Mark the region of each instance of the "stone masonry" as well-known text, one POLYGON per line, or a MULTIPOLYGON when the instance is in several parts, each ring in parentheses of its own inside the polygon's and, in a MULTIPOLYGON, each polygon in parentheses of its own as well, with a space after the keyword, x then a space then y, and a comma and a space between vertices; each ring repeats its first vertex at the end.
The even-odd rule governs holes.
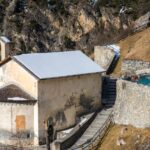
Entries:
POLYGON ((150 126, 150 87, 148 86, 141 85, 136 83, 128 82, 130 81, 125 81, 120 79, 120 80, 117 81, 117 94, 116 103, 114 107, 114 120, 116 124, 132 125, 136 127, 143 128, 149 128, 150 126))
POLYGON ((124 73, 128 72, 126 73, 135 73, 137 70, 150 69, 150 62, 146 62, 138 60, 124 60, 122 64, 122 72, 124 73))

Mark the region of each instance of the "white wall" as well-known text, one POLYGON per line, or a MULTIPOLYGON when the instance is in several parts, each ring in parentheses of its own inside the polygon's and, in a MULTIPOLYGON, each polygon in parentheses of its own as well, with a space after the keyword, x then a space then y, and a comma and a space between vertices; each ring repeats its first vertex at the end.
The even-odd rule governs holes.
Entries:
POLYGON ((25 116, 25 129, 22 131, 25 131, 24 137, 25 136, 28 134, 29 134, 31 138, 29 138, 28 143, 29 144, 33 144, 33 140, 34 124, 34 105, 16 104, 0 102, 0 142, 8 143, 12 144, 16 143, 16 142, 12 136, 16 135, 17 131, 16 124, 16 116, 21 115, 25 116))
POLYGON ((18 85, 28 93, 34 97, 36 99, 38 96, 37 85, 37 81, 38 79, 36 78, 26 70, 20 65, 13 60, 10 60, 10 61, 0 67, 0 80, 1 84, 3 81, 4 85, 5 83, 14 82, 15 82, 16 85, 18 85))

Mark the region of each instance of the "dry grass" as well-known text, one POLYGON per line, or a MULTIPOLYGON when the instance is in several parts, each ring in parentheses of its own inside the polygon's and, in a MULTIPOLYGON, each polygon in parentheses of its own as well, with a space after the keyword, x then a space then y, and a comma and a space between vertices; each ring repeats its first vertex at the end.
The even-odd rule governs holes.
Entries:
MULTIPOLYGON (((101 146, 100 146, 98 150, 143 150, 145 149, 140 149, 141 145, 143 146, 145 142, 146 146, 148 146, 146 142, 149 141, 149 145, 150 143, 150 129, 138 129, 131 126, 122 126, 116 125, 112 127, 112 128, 106 136, 103 141, 101 146), (121 136, 122 138, 126 143, 125 145, 118 146, 117 143, 117 138, 118 140, 121 136), (122 133, 123 129, 124 131, 122 135, 122 133), (124 130, 125 129, 127 130, 124 130)), ((150 148, 150 145, 149 146, 150 148)))
POLYGON ((127 38, 120 41, 119 44, 119 45, 121 49, 121 57, 119 61, 115 70, 114 69, 114 74, 119 75, 121 74, 121 64, 124 59, 130 59, 137 60, 150 61, 150 28, 148 28, 144 30, 128 37, 127 38))

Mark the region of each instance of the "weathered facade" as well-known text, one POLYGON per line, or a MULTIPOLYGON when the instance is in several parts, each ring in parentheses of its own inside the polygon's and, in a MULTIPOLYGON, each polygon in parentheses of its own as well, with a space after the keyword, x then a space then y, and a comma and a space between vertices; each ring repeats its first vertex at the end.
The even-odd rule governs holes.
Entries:
POLYGON ((38 90, 39 98, 39 125, 42 129, 43 127, 43 120, 45 120, 49 117, 51 116, 54 123, 57 129, 62 129, 75 124, 75 121, 76 115, 80 115, 83 113, 95 110, 99 108, 100 108, 101 104, 101 76, 98 74, 91 74, 89 75, 83 75, 64 78, 55 79, 47 80, 43 80, 39 81, 38 86, 39 86, 38 90), (46 102, 50 100, 50 103, 46 102))
MULTIPOLYGON (((10 58, 3 63, 1 63, 0 74, 1 86, 11 82, 19 86, 20 87, 35 99, 38 101, 33 105, 28 108, 33 107, 34 112, 27 112, 26 116, 28 113, 35 114, 32 116, 33 126, 30 132, 34 131, 34 145, 39 144, 37 143, 42 142, 45 136, 44 132, 45 128, 44 122, 47 122, 48 118, 51 121, 55 129, 60 130, 72 126, 76 123, 76 117, 84 113, 98 109, 101 105, 101 77, 100 73, 105 71, 97 65, 84 55, 80 51, 75 52, 67 52, 52 54, 48 53, 42 54, 32 54, 22 55, 10 58), (66 60, 61 60, 61 53, 66 60), (72 57, 71 59, 67 58, 66 55, 72 57), (57 65, 58 58, 60 63, 57 65), (56 61, 54 58, 57 56, 56 61), (42 56, 44 58, 42 61, 42 56)), ((20 109, 22 106, 26 111, 25 107, 27 106, 20 105, 20 109)), ((23 112, 20 112, 18 115, 22 116, 23 112)))
POLYGON ((0 128, 0 143, 8 144, 12 144, 19 145, 19 146, 24 144, 31 145, 34 143, 35 138, 34 133, 35 133, 34 128, 34 127, 36 123, 34 121, 34 114, 35 110, 34 107, 36 103, 36 100, 23 91, 22 89, 15 85, 10 84, 5 86, 0 89, 0 121, 1 119, 0 128), (25 138, 26 140, 26 142, 22 142, 25 138))

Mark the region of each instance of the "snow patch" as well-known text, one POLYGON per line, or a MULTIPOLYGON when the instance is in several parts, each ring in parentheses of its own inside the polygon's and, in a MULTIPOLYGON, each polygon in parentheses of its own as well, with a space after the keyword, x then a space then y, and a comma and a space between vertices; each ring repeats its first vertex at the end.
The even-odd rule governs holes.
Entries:
POLYGON ((10 43, 11 42, 7 37, 3 36, 1 36, 0 39, 1 39, 6 43, 10 43))
POLYGON ((105 47, 109 48, 114 50, 112 51, 114 51, 116 55, 120 56, 120 47, 116 45, 112 44, 113 45, 108 45, 105 47))
POLYGON ((80 125, 82 125, 86 122, 87 118, 85 118, 82 120, 81 121, 79 124, 80 125))
POLYGON ((63 133, 68 134, 74 129, 72 128, 62 131, 63 133))
POLYGON ((20 97, 10 97, 8 98, 7 99, 7 100, 18 101, 26 101, 27 99, 20 97))

